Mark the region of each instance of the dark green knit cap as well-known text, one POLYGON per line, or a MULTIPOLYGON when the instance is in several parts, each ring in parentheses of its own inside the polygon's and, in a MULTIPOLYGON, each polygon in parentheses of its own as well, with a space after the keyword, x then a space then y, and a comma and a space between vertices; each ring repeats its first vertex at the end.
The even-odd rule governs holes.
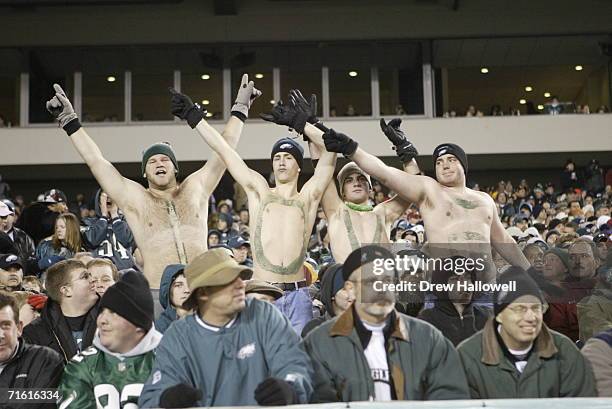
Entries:
POLYGON ((178 174, 179 169, 175 154, 170 144, 166 142, 161 142, 153 144, 149 147, 143 152, 142 165, 142 173, 144 176, 147 162, 153 156, 158 154, 162 154, 168 156, 173 163, 176 171, 178 174))

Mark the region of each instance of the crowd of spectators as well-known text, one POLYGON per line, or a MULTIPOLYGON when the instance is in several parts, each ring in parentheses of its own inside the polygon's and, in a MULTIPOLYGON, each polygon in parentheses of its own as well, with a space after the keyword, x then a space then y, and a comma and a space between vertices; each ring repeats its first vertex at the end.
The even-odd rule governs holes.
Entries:
MULTIPOLYGON (((110 404, 140 403, 142 407, 173 407, 258 404, 265 405, 352 400, 498 398, 581 396, 612 396, 612 265, 610 212, 612 189, 596 159, 582 171, 569 159, 561 173, 560 184, 501 181, 495 186, 477 188, 492 196, 504 228, 515 239, 532 266, 524 275, 494 253, 499 282, 516 280, 523 303, 499 294, 464 292, 397 293, 393 308, 378 327, 359 320, 369 313, 359 295, 364 278, 355 275, 361 265, 374 259, 349 257, 340 265, 332 258, 326 216, 319 210, 303 267, 313 304, 313 320, 298 335, 273 304, 283 293, 282 289, 263 281, 251 280, 250 216, 239 190, 233 200, 210 201, 208 251, 188 265, 172 264, 164 269, 159 294, 160 313, 156 313, 147 282, 139 271, 142 263, 128 225, 116 204, 100 189, 89 203, 80 193, 71 204, 61 190, 51 189, 29 204, 5 186, 0 207, 0 334, 6 342, 0 344, 0 387, 58 387, 64 407, 92 408, 101 398, 110 404), (532 346, 506 330, 520 314, 532 318, 537 357, 532 346), (542 384, 520 380, 534 375, 536 358, 540 366, 538 379, 556 379, 542 384), (509 377, 495 367, 504 359, 510 364, 509 377), (235 338, 251 340, 236 351, 235 338), (101 391, 97 385, 106 377, 109 390, 101 391), (247 301, 231 297, 236 292, 246 292, 247 301), (498 342, 501 352, 483 349, 498 342), (28 370, 27 381, 15 374, 28 370), (196 386, 187 381, 195 372, 196 386), (214 266, 224 265, 223 275, 214 266)), ((417 207, 411 206, 392 226, 390 238, 405 256, 421 256, 428 236, 417 207)), ((421 271, 401 278, 441 284, 476 281, 474 275, 421 271)), ((386 201, 393 194, 373 180, 370 199, 372 206, 386 201)))

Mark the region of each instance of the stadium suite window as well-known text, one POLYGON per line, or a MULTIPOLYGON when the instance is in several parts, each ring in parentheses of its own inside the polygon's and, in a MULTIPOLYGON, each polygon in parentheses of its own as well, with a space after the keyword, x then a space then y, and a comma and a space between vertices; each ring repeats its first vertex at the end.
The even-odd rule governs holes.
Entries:
POLYGON ((18 126, 19 122, 19 77, 10 77, 0 76, 0 128, 18 126))
POLYGON ((170 95, 168 90, 174 83, 174 76, 172 71, 168 71, 164 73, 139 72, 132 72, 132 121, 170 121, 174 118, 170 111, 170 95))
POLYGON ((193 67, 185 72, 181 71, 181 91, 192 98, 193 101, 200 103, 207 112, 208 119, 223 119, 223 85, 222 70, 218 69, 204 68, 196 72, 193 67))
POLYGON ((329 75, 330 113, 330 117, 343 117, 372 116, 371 95, 371 72, 370 68, 355 68, 347 65, 343 68, 329 68, 329 75))
POLYGON ((321 67, 324 65, 321 57, 321 52, 317 45, 308 44, 288 47, 279 47, 276 54, 277 65, 280 71, 280 99, 287 103, 288 94, 291 89, 299 89, 308 100, 311 94, 316 94, 318 109, 317 115, 321 117, 323 104, 322 93, 322 72, 321 67))
POLYGON ((124 72, 110 72, 107 74, 93 74, 83 73, 82 78, 82 112, 83 122, 122 122, 125 120, 124 85, 124 72))

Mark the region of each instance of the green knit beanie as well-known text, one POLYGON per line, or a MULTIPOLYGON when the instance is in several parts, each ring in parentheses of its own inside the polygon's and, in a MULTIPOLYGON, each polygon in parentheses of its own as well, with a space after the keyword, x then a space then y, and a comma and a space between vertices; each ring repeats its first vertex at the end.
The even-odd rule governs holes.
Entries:
POLYGON ((175 169, 178 175, 179 169, 175 154, 170 144, 165 142, 161 142, 153 144, 149 147, 143 152, 142 165, 142 173, 144 176, 147 162, 153 156, 159 154, 165 155, 170 158, 174 165, 175 169))

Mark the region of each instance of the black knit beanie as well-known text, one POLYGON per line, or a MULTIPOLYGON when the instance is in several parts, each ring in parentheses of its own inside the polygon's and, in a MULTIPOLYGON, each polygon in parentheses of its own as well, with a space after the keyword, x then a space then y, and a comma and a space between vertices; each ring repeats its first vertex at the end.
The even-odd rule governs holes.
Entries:
POLYGON ((455 156, 460 162, 464 170, 464 173, 467 178, 468 168, 468 163, 467 156, 464 150, 459 146, 455 144, 449 143, 445 143, 437 146, 434 150, 433 155, 434 168, 435 170, 435 165, 438 158, 446 154, 450 154, 455 156))
POLYGON ((141 165, 142 175, 146 174, 145 173, 146 166, 148 159, 157 154, 161 154, 165 155, 169 157, 173 163, 176 171, 178 174, 179 169, 178 165, 173 148, 170 144, 164 142, 160 142, 154 144, 149 147, 143 152, 143 156, 141 165))
POLYGON ((303 159, 304 151, 301 145, 293 140, 289 138, 282 138, 275 143, 272 149, 271 155, 271 159, 273 159, 275 154, 279 152, 286 152, 292 155, 298 164, 301 170, 303 167, 303 159))
POLYGON ((154 305, 148 281, 143 274, 135 271, 127 271, 120 279, 117 283, 108 288, 102 297, 100 305, 100 309, 107 308, 124 318, 136 326, 149 331, 152 326, 154 319, 154 305))
POLYGON ((544 298, 537 284, 522 268, 513 266, 500 275, 497 280, 497 284, 510 284, 516 281, 516 289, 513 291, 506 291, 504 290, 496 291, 494 295, 494 315, 496 316, 500 313, 510 304, 521 296, 530 295, 534 296, 544 303, 544 298))

